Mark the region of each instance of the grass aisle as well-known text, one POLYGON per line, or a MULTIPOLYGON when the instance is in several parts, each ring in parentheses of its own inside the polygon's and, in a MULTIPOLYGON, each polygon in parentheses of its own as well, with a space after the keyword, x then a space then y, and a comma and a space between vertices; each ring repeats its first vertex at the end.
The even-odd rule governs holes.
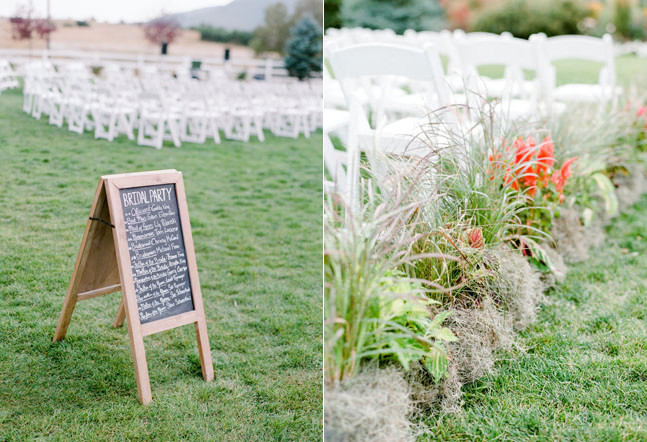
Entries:
POLYGON ((54 440, 312 440, 321 438, 321 135, 294 140, 269 136, 265 143, 184 144, 180 149, 165 146, 160 152, 121 138, 115 142, 95 141, 90 134, 81 136, 30 118, 21 111, 22 96, 16 91, 0 95, 0 328, 0 440, 21 440, 45 437, 54 440), (127 330, 110 328, 120 297, 118 293, 78 303, 65 341, 55 344, 51 341, 100 174, 174 168, 183 171, 215 369, 215 382, 203 383, 193 327, 187 326, 145 338, 154 402, 145 408, 138 404, 127 330))
POLYGON ((434 418, 429 421, 432 430, 441 440, 597 440, 602 441, 647 440, 647 196, 609 226, 607 240, 603 246, 593 251, 588 261, 571 266, 566 281, 547 294, 547 305, 543 307, 536 324, 523 333, 521 339, 527 350, 499 363, 497 373, 465 388, 465 415, 434 418))

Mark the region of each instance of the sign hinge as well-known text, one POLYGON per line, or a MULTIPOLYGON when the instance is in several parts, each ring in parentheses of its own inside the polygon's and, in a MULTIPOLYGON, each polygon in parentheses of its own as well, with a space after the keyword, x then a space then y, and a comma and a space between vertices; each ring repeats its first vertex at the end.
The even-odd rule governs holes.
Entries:
POLYGON ((98 221, 110 226, 110 227, 115 228, 115 226, 109 222, 101 218, 95 217, 89 217, 89 219, 94 221, 98 221))

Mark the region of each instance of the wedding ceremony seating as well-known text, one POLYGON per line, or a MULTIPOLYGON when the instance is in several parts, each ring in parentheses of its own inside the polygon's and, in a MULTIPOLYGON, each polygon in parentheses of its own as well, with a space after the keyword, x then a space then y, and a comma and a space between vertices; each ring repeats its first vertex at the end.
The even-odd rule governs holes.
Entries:
MULTIPOLYGON (((112 141, 121 134, 143 146, 150 146, 159 149, 168 141, 178 148, 183 142, 204 143, 210 138, 218 145, 224 138, 246 142, 253 138, 264 142, 264 129, 270 130, 275 136, 297 138, 302 135, 306 137, 323 125, 323 114, 319 104, 323 91, 321 81, 300 82, 295 80, 252 82, 238 81, 216 72, 207 79, 197 80, 178 66, 174 71, 154 65, 144 65, 136 70, 108 64, 96 75, 86 63, 68 62, 56 66, 47 60, 22 65, 24 82, 23 97, 23 110, 38 120, 45 114, 50 124, 81 134, 87 131, 93 132, 95 138, 112 141)), ((10 84, 8 79, 16 78, 10 66, 0 63, 0 85, 10 84)))
POLYGON ((0 93, 4 90, 15 88, 19 87, 19 84, 17 75, 7 60, 0 60, 0 93))
MULTIPOLYGON (((360 154, 365 152, 371 164, 379 154, 406 156, 426 155, 433 147, 440 147, 445 139, 443 131, 470 131, 471 123, 484 116, 479 114, 485 108, 494 115, 496 126, 503 132, 506 124, 517 120, 528 121, 559 115, 569 102, 586 102, 601 106, 613 102, 622 90, 616 83, 614 50, 611 37, 567 36, 550 37, 540 34, 533 35, 528 40, 515 38, 511 34, 467 33, 462 31, 420 32, 409 30, 400 36, 389 30, 374 31, 356 28, 328 29, 324 43, 324 54, 330 70, 322 75, 326 92, 324 118, 333 125, 324 129, 324 164, 331 181, 325 181, 324 188, 329 192, 343 193, 344 198, 355 198, 360 154), (601 66, 598 84, 556 84, 556 63, 566 59, 578 59, 597 63, 601 66), (502 66, 502 78, 495 79, 482 74, 490 66, 502 66), (432 113, 437 120, 429 120, 432 113)), ((374 172, 381 169, 372 164, 374 172)))

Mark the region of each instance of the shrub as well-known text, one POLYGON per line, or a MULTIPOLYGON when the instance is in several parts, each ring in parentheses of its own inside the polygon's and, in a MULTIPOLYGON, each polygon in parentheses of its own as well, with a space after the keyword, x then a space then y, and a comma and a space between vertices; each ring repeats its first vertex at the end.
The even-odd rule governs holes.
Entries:
POLYGON ((304 16, 290 31, 290 37, 285 46, 285 66, 290 75, 302 80, 309 77, 312 72, 320 72, 322 68, 322 43, 321 41, 322 35, 320 27, 310 16, 304 16))
POLYGON ((375 204, 373 199, 358 213, 349 213, 347 221, 340 217, 338 207, 328 206, 325 211, 324 250, 324 277, 325 283, 324 306, 324 370, 326 379, 333 383, 350 378, 357 372, 363 360, 374 359, 390 359, 396 361, 406 370, 413 361, 420 361, 437 382, 445 375, 449 363, 443 343, 455 340, 451 331, 441 325, 449 312, 438 312, 433 301, 429 300, 419 284, 393 271, 414 257, 409 253, 410 245, 415 236, 414 229, 408 222, 417 214, 418 206, 399 198, 393 201, 386 201, 375 204))
POLYGON ((342 1, 340 0, 324 0, 324 29, 331 28, 342 28, 342 21, 340 13, 341 9, 342 1))
POLYGON ((554 1, 542 0, 507 0, 491 8, 483 10, 473 24, 471 31, 490 32, 499 34, 505 31, 511 32, 515 37, 526 38, 533 34, 542 32, 549 36, 572 34, 579 34, 578 24, 587 16, 588 12, 584 3, 579 0, 558 0, 554 1))
POLYGON ((346 27, 363 27, 373 29, 391 29, 400 34, 410 28, 418 31, 427 30, 440 30, 444 27, 445 19, 445 13, 437 0, 347 0, 342 3, 341 10, 342 23, 346 27))
POLYGON ((615 35, 622 39, 629 40, 644 39, 646 34, 645 25, 645 20, 641 8, 636 7, 635 2, 628 0, 616 0, 613 15, 613 24, 615 28, 615 35))
POLYGON ((493 171, 488 167, 488 156, 491 152, 491 146, 495 145, 494 136, 499 130, 491 125, 492 118, 485 117, 471 130, 463 132, 462 127, 437 121, 430 115, 431 119, 420 139, 447 140, 447 147, 429 146, 435 153, 422 160, 417 160, 414 174, 425 176, 417 181, 416 188, 412 190, 412 200, 426 201, 420 212, 419 236, 413 247, 414 252, 421 256, 406 270, 416 277, 434 282, 438 287, 429 294, 436 299, 449 305, 479 302, 487 294, 488 281, 493 275, 490 254, 491 247, 524 234, 523 213, 529 209, 524 200, 515 192, 503 185, 505 173, 502 169, 493 171), (437 259, 436 254, 452 258, 437 259))
POLYGON ((192 28, 193 29, 199 31, 201 35, 201 40, 205 41, 209 41, 238 44, 248 46, 253 36, 253 32, 234 30, 230 30, 204 25, 192 28))

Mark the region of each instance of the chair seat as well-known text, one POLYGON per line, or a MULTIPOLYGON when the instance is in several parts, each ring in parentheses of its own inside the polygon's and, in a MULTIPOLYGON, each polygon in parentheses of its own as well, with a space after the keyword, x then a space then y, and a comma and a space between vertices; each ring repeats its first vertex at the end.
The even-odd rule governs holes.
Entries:
POLYGON ((551 95, 554 100, 565 102, 576 102, 597 103, 611 98, 616 97, 622 93, 622 87, 614 87, 610 97, 608 94, 608 88, 604 88, 598 84, 566 84, 555 89, 551 95))
POLYGON ((422 157, 428 155, 431 151, 431 147, 437 147, 446 145, 450 130, 448 125, 435 125, 432 131, 430 121, 426 118, 407 117, 388 124, 376 131, 373 130, 359 134, 360 146, 365 150, 371 149, 377 147, 380 151, 390 154, 414 157, 422 157))
POLYGON ((433 103, 429 103, 428 99, 424 94, 418 93, 411 94, 406 94, 395 97, 387 101, 384 105, 385 110, 404 114, 421 116, 426 114, 431 109, 435 107, 433 103))
POLYGON ((324 129, 326 133, 332 132, 339 129, 349 123, 350 117, 350 113, 347 111, 343 111, 335 109, 331 109, 325 108, 323 112, 324 129))
MULTIPOLYGON (((503 97, 505 93, 508 93, 509 83, 506 79, 493 79, 486 77, 480 77, 484 90, 487 94, 488 97, 503 97)), ((522 89, 521 91, 517 90, 513 92, 516 94, 522 93, 525 94, 532 94, 536 89, 536 83, 533 81, 524 81, 518 84, 522 85, 514 89, 522 89)))

